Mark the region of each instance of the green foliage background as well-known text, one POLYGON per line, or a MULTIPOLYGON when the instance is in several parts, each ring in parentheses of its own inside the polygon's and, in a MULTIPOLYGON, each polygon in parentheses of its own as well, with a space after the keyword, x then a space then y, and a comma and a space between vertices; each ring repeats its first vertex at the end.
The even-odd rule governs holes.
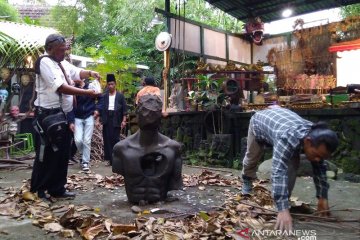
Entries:
MULTIPOLYGON (((123 56, 121 60, 147 65, 151 69, 143 74, 154 76, 159 83, 161 75, 163 55, 154 48, 154 41, 158 33, 165 30, 165 25, 161 25, 150 27, 149 24, 154 16, 154 8, 164 9, 164 0, 105 0, 101 1, 97 0, 78 0, 74 6, 67 6, 63 5, 64 1, 59 1, 59 5, 55 6, 51 12, 53 26, 67 36, 74 34, 76 40, 73 49, 73 53, 79 55, 89 55, 87 48, 97 49, 108 36, 118 36, 118 48, 131 49, 131 53, 123 56)), ((183 16, 190 19, 202 22, 211 26, 237 32, 241 31, 242 26, 241 22, 222 12, 213 8, 202 0, 188 0, 184 6, 183 1, 171 0, 171 9, 172 13, 183 16)), ((181 64, 181 61, 177 61, 177 64, 181 64)))
POLYGON ((359 16, 360 14, 360 4, 354 4, 352 5, 346 6, 341 8, 341 16, 344 18, 354 16, 359 16))
MULTIPOLYGON (((106 62, 97 66, 97 70, 104 76, 109 72, 117 73, 121 79, 118 88, 126 93, 130 98, 141 80, 130 73, 136 64, 148 65, 150 69, 141 74, 146 76, 153 75, 159 84, 161 80, 161 73, 163 66, 163 54, 155 49, 154 41, 158 33, 165 30, 165 25, 149 26, 151 21, 155 14, 154 8, 164 9, 165 0, 77 0, 73 5, 69 5, 67 0, 59 0, 57 5, 52 8, 49 15, 37 20, 32 20, 27 17, 20 19, 17 10, 4 0, 0 0, 0 15, 11 16, 7 20, 16 21, 56 28, 66 37, 75 36, 75 41, 72 48, 72 54, 92 57, 106 62)), ((171 0, 171 13, 218 28, 237 33, 242 31, 243 23, 212 6, 203 0, 171 0)), ((194 67, 197 57, 187 56, 182 53, 172 53, 170 78, 175 79, 183 76, 186 69, 194 67)), ((342 16, 359 15, 360 3, 342 8, 342 16)))
POLYGON ((8 21, 12 21, 16 22, 20 20, 19 14, 16 8, 12 6, 4 0, 0 0, 0 16, 4 17, 7 16, 9 17, 3 18, 3 19, 8 21))

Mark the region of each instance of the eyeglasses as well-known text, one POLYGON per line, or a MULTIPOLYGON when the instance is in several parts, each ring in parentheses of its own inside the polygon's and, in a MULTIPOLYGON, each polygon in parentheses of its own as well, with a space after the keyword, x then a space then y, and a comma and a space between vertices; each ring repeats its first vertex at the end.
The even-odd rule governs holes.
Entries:
POLYGON ((49 45, 50 43, 57 42, 65 43, 66 42, 64 37, 59 36, 57 37, 52 40, 48 41, 45 45, 49 45))

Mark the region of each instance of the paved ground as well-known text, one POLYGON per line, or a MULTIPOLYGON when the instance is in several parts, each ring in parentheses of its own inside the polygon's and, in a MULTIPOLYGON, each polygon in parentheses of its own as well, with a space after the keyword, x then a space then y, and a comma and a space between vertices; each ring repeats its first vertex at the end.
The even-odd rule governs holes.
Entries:
MULTIPOLYGON (((131 223, 136 216, 131 210, 132 205, 128 203, 124 187, 114 190, 108 190, 104 188, 95 188, 86 192, 79 191, 77 197, 72 201, 68 201, 68 203, 81 204, 99 208, 101 214, 108 216, 119 223, 131 223)), ((214 206, 220 206, 224 201, 224 194, 220 194, 227 188, 234 192, 239 191, 229 187, 212 187, 206 186, 206 191, 199 191, 197 187, 188 188, 184 191, 176 191, 172 193, 180 199, 176 201, 142 207, 148 209, 152 209, 160 206, 176 214, 174 215, 188 212, 197 212, 200 210, 206 210, 214 206)), ((32 225, 29 219, 17 221, 4 217, 0 217, 0 239, 14 239, 18 240, 27 239, 61 239, 60 237, 51 235, 46 235, 43 230, 32 225)), ((360 184, 341 181, 330 180, 331 187, 329 192, 330 206, 334 209, 342 209, 353 208, 360 209, 360 184)), ((317 229, 317 239, 360 239, 360 223, 352 223, 353 230, 346 229, 339 223, 332 223, 324 225, 312 223, 295 222, 295 229, 311 230, 317 229)), ((11 187, 19 187, 23 184, 23 180, 30 178, 31 173, 31 169, 13 171, 5 170, 0 170, 0 184, 1 188, 11 187)), ((298 197, 300 201, 308 202, 315 205, 316 201, 314 198, 314 186, 311 178, 298 178, 296 186, 292 195, 298 197)), ((360 211, 334 211, 332 216, 344 219, 360 219, 360 211)), ((108 176, 112 175, 111 168, 103 163, 98 163, 91 168, 94 173, 108 176)), ((182 172, 188 174, 199 173, 202 168, 197 168, 185 166, 182 172)), ((76 173, 82 174, 78 165, 73 165, 69 167, 69 175, 76 173)), ((235 176, 239 175, 238 171, 230 169, 218 172, 225 175, 231 172, 235 176)), ((0 198, 5 194, 0 190, 0 198)), ((90 187, 92 182, 88 182, 90 187)))

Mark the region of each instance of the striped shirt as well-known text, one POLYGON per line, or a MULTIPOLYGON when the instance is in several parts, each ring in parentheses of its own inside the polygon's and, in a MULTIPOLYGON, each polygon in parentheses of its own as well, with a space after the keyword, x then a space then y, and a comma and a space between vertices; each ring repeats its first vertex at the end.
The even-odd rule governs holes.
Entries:
MULTIPOLYGON (((289 198, 288 187, 288 175, 287 177, 288 162, 292 160, 293 154, 298 154, 302 148, 303 140, 308 134, 313 123, 300 117, 300 116, 288 109, 277 107, 260 111, 254 114, 250 121, 253 127, 256 140, 260 142, 264 142, 273 146, 272 178, 272 194, 274 198, 277 209, 280 211, 290 208, 288 198, 289 198)), ((324 161, 318 162, 320 163, 311 162, 314 174, 314 181, 316 189, 316 196, 328 199, 327 196, 329 186, 327 182, 326 173, 326 167, 324 161)))

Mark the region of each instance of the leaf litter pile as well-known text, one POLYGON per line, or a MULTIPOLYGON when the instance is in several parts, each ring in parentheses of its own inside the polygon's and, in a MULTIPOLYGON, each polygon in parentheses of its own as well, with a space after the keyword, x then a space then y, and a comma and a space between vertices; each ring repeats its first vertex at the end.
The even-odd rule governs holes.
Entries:
MULTIPOLYGON (((43 201, 29 191, 29 180, 19 189, 5 188, 6 197, 0 199, 0 215, 11 217, 18 220, 29 218, 33 220, 33 225, 43 228, 46 232, 56 234, 67 238, 71 238, 80 236, 84 239, 160 239, 172 240, 179 239, 240 239, 238 232, 243 229, 250 228, 255 230, 274 229, 274 218, 273 203, 270 192, 259 181, 254 187, 254 193, 250 196, 241 196, 233 193, 228 189, 224 189, 224 195, 226 199, 222 206, 216 206, 211 210, 182 215, 181 217, 166 218, 162 217, 149 217, 139 214, 131 224, 121 224, 113 222, 111 218, 101 215, 99 209, 81 205, 77 206, 56 204, 62 202, 43 201)), ((209 171, 203 171, 200 175, 183 175, 184 185, 188 187, 198 187, 201 191, 207 185, 233 187, 241 190, 241 183, 238 178, 228 179, 209 171)), ((86 181, 91 182, 98 187, 110 189, 115 189, 124 185, 123 176, 117 175, 106 177, 97 174, 84 176, 73 175, 68 178, 68 189, 89 190, 78 187, 86 181)))

